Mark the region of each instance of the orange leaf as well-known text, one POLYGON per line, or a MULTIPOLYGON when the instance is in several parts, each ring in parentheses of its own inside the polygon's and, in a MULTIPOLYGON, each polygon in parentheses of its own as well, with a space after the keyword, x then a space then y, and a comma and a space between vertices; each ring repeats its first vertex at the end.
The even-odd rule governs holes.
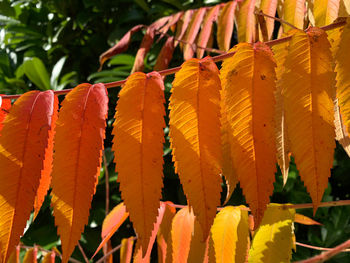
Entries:
POLYGON ((349 135, 346 130, 343 119, 340 113, 340 110, 338 104, 338 99, 336 98, 334 103, 335 111, 335 115, 334 119, 335 127, 336 140, 340 143, 347 154, 350 158, 350 139, 349 135))
MULTIPOLYGON (((220 7, 220 5, 216 5, 211 8, 204 18, 203 22, 203 26, 200 33, 198 38, 197 45, 201 47, 208 47, 208 42, 212 33, 213 22, 216 21, 220 7)), ((202 58, 205 50, 201 48, 197 48, 197 56, 198 58, 202 58)))
POLYGON ((131 40, 131 36, 136 32, 143 28, 145 26, 143 25, 136 25, 131 29, 122 37, 118 43, 106 51, 102 54, 101 54, 99 59, 100 63, 100 69, 98 70, 101 70, 104 63, 107 60, 114 56, 127 50, 131 40))
POLYGON ((37 91, 32 91, 24 94, 15 102, 5 120, 3 128, 1 132, 0 141, 0 180, 0 242, 2 261, 5 263, 17 244, 32 210, 36 193, 39 183, 41 170, 43 169, 43 159, 48 143, 49 132, 54 108, 54 93, 50 91, 41 92, 37 91))
POLYGON ((166 258, 171 258, 172 254, 171 247, 172 242, 171 241, 171 226, 173 218, 176 214, 176 210, 173 206, 167 205, 172 203, 168 202, 165 202, 166 206, 165 207, 164 215, 157 234, 158 254, 158 262, 160 263, 164 263, 166 262, 166 258))
POLYGON ((164 136, 163 129, 165 126, 164 117, 165 113, 164 104, 164 86, 160 75, 156 72, 146 74, 142 73, 136 73, 130 76, 119 94, 118 104, 116 110, 113 133, 114 137, 114 143, 112 148, 115 152, 116 170, 118 173, 118 181, 120 184, 121 194, 128 211, 130 212, 130 218, 143 248, 147 247, 154 224, 156 220, 160 203, 163 172, 163 148, 164 136))
POLYGON ((282 173, 283 181, 284 186, 288 178, 290 158, 290 152, 286 126, 285 119, 284 98, 282 92, 281 78, 283 73, 285 69, 284 65, 288 52, 289 41, 281 43, 272 47, 274 53, 274 57, 276 61, 276 80, 277 78, 276 85, 275 97, 276 99, 275 116, 276 130, 275 128, 276 135, 277 157, 277 161, 282 173))
POLYGON ((341 38, 338 49, 335 56, 336 66, 335 70, 337 73, 336 79, 337 81, 336 86, 337 84, 337 93, 338 101, 340 109, 340 113, 342 114, 343 120, 348 133, 350 133, 350 107, 349 103, 350 93, 349 89, 350 85, 349 68, 350 70, 350 61, 348 52, 346 51, 349 47, 350 43, 350 19, 347 17, 347 23, 342 33, 341 38))
POLYGON ((107 91, 103 84, 81 84, 76 87, 70 92, 66 96, 61 108, 57 122, 54 149, 55 152, 53 164, 52 179, 52 204, 54 211, 55 220, 62 243, 62 263, 67 262, 84 229, 84 225, 88 222, 89 211, 96 184, 97 178, 100 172, 101 159, 105 134, 105 120, 107 112, 108 102, 107 91))
POLYGON ((123 263, 130 263, 131 261, 133 249, 134 239, 136 238, 132 237, 128 237, 130 238, 123 238, 121 242, 120 257, 120 262, 123 263))
POLYGON ((53 250, 52 252, 47 253, 44 257, 42 261, 42 263, 55 263, 55 260, 56 254, 53 250))
POLYGON ((175 37, 175 42, 174 46, 176 47, 179 42, 178 40, 182 40, 183 37, 191 20, 194 10, 192 9, 190 9, 186 11, 177 24, 177 29, 175 37))
POLYGON ((244 42, 253 43, 255 39, 255 13, 254 15, 255 7, 255 1, 257 0, 247 0, 243 1, 238 1, 238 7, 236 11, 236 15, 237 19, 236 21, 237 25, 238 38, 238 42, 244 42))
MULTIPOLYGON (((0 95, 0 133, 3 127, 3 124, 2 124, 6 116, 9 112, 9 110, 11 107, 11 100, 7 99, 2 99, 0 95)), ((1 137, 1 132, 0 135, 1 137)))
POLYGON ((224 7, 222 9, 218 18, 217 40, 220 51, 221 50, 227 51, 230 47, 231 40, 234 26, 235 12, 236 7, 237 5, 237 1, 231 1, 226 3, 224 7))
POLYGON ((299 170, 301 178, 304 182, 307 189, 311 196, 315 212, 322 198, 324 190, 327 186, 328 180, 333 163, 333 155, 335 146, 334 117, 334 109, 333 100, 335 93, 334 71, 333 72, 331 51, 327 36, 323 30, 316 28, 310 28, 307 33, 296 29, 289 44, 289 53, 286 59, 285 68, 285 72, 282 77, 283 94, 285 106, 285 116, 288 136, 290 140, 290 149, 295 158, 296 165, 299 170))
POLYGON ((195 11, 190 22, 186 35, 184 40, 187 42, 184 46, 184 52, 183 50, 185 60, 192 58, 196 50, 193 44, 195 41, 196 37, 201 25, 202 21, 207 9, 203 7, 195 11))
POLYGON ((99 251, 110 239, 128 217, 129 215, 123 202, 113 208, 103 221, 102 228, 101 236, 102 240, 92 257, 93 258, 99 251))
MULTIPOLYGON (((304 25, 305 5, 305 0, 284 0, 283 9, 283 13, 282 18, 286 21, 293 25, 297 28, 300 29, 304 29, 304 25)), ((292 29, 291 27, 284 23, 282 23, 283 31, 287 32, 292 29)))
POLYGON ((23 260, 23 263, 37 263, 37 248, 31 248, 27 250, 23 260))
POLYGON ((225 105, 228 124, 228 131, 232 136, 229 137, 233 164, 245 196, 247 201, 256 220, 256 228, 260 222, 269 200, 269 196, 272 194, 276 168, 275 126, 274 119, 274 113, 275 101, 274 97, 275 87, 275 63, 270 49, 265 45, 260 43, 253 46, 250 44, 242 43, 237 46, 237 51, 235 55, 225 60, 222 67, 221 72, 222 87, 225 93, 225 105))
MULTIPOLYGON (((260 11, 261 9, 263 13, 271 16, 274 17, 276 13, 277 6, 278 0, 262 0, 260 6, 260 11)), ((266 18, 266 25, 268 33, 268 39, 270 40, 272 36, 274 28, 274 19, 266 18)))
POLYGON ((195 218, 192 211, 191 212, 187 206, 178 211, 173 220, 172 225, 171 235, 172 243, 172 262, 182 263, 186 263, 187 261, 190 248, 190 245, 194 228, 194 224, 195 218))
POLYGON ((202 227, 203 233, 203 241, 207 238, 216 213, 216 208, 220 203, 221 181, 220 175, 221 171, 222 154, 220 144, 220 90, 221 88, 218 69, 212 59, 208 57, 202 60, 194 59, 189 60, 183 63, 181 70, 175 74, 169 106, 170 110, 169 133, 175 169, 179 176, 189 203, 193 208, 194 213, 202 227))
POLYGON ((327 25, 332 23, 338 16, 338 15, 340 0, 318 0, 313 2, 313 12, 315 20, 315 26, 319 27, 327 25))
POLYGON ((52 116, 50 122, 51 128, 49 132, 48 139, 48 144, 45 152, 43 168, 41 174, 40 180, 35 199, 34 206, 34 219, 35 219, 44 201, 46 195, 51 183, 51 176, 52 168, 53 154, 54 138, 56 123, 58 115, 58 99, 56 95, 54 98, 54 107, 52 116))
POLYGON ((294 222, 306 225, 322 225, 322 224, 308 217, 301 214, 295 213, 294 222))
POLYGON ((161 35, 157 41, 157 42, 161 40, 165 33, 176 24, 183 15, 184 12, 182 11, 177 13, 176 13, 170 17, 168 23, 158 31, 162 34, 161 35))
POLYGON ((207 239, 203 241, 203 235, 201 227, 198 221, 195 218, 194 222, 194 226, 191 240, 189 252, 187 261, 190 262, 204 262, 208 260, 207 249, 208 249, 209 241, 210 236, 207 237, 207 239))
POLYGON ((159 71, 162 70, 167 69, 170 62, 172 58, 174 50, 174 39, 173 37, 169 37, 166 41, 161 50, 157 58, 154 68, 155 71, 159 71))

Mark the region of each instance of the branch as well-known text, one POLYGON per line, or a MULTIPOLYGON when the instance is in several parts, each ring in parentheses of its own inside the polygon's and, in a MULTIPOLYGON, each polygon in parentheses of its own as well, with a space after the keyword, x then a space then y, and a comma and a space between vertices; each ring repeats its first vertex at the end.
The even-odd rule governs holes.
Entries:
POLYGON ((89 263, 89 261, 84 251, 79 242, 79 240, 77 244, 80 251, 86 263, 89 263))
MULTIPOLYGON (((320 28, 326 31, 329 30, 340 27, 346 24, 346 20, 342 20, 340 21, 320 28)), ((265 42, 266 45, 271 46, 286 42, 290 40, 292 36, 289 36, 282 38, 265 42)), ((177 67, 164 70, 158 72, 159 74, 164 76, 171 75, 175 73, 181 69, 181 66, 177 67)), ((236 53, 232 52, 231 53, 227 53, 220 55, 212 57, 212 58, 214 62, 218 62, 230 57, 234 55, 236 53)), ((122 85, 126 82, 126 79, 122 80, 108 83, 104 83, 105 87, 108 88, 118 87, 122 85)), ((19 98, 22 94, 17 94, 15 95, 5 95, 1 97, 4 99, 15 99, 19 98)), ((57 95, 63 95, 68 93, 73 89, 64 89, 66 90, 55 91, 53 92, 57 95)))
POLYGON ((281 23, 282 25, 282 23, 285 24, 294 29, 300 30, 302 29, 300 29, 288 22, 282 19, 275 17, 269 15, 264 13, 260 10, 259 12, 255 11, 254 13, 259 16, 264 16, 268 18, 273 19, 281 23))
MULTIPOLYGON (((106 258, 107 260, 107 257, 120 249, 122 245, 121 244, 111 250, 107 253, 101 258, 97 261, 95 262, 98 263, 102 263, 106 258)), ((134 241, 137 240, 137 237, 134 237, 133 239, 134 241)))
POLYGON ((343 243, 333 248, 326 252, 322 253, 321 254, 305 260, 294 262, 297 263, 314 263, 323 262, 333 257, 342 252, 347 248, 350 247, 350 239, 343 243))
MULTIPOLYGON (((323 202, 317 207, 328 207, 345 206, 350 205, 350 200, 339 200, 337 201, 323 202)), ((284 209, 292 209, 290 208, 298 209, 302 209, 313 208, 313 204, 311 203, 305 203, 301 204, 285 204, 280 206, 284 209)), ((187 207, 187 205, 171 204, 169 203, 168 205, 179 209, 187 207)), ((251 210, 247 207, 241 207, 241 210, 249 211, 251 210)), ((219 211, 223 209, 225 207, 218 207, 217 210, 219 211)))
MULTIPOLYGON (((334 248, 327 248, 314 246, 298 242, 295 242, 296 245, 312 249, 322 251, 329 251, 333 249, 334 248)), ((350 252, 350 249, 345 249, 340 252, 350 252)))

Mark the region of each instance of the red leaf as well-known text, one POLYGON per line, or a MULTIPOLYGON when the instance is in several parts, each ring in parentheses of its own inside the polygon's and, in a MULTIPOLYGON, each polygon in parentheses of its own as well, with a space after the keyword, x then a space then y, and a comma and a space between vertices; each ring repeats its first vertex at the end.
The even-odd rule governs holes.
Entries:
POLYGON ((5 120, 0 139, 0 227, 0 243, 2 258, 2 262, 6 262, 12 251, 18 243, 21 235, 32 210, 36 193, 39 183, 41 171, 43 168, 43 157, 48 144, 49 131, 51 127, 51 121, 53 110, 54 93, 50 90, 45 92, 33 91, 28 92, 21 96, 14 104, 9 114, 5 120))
POLYGON ((118 43, 111 48, 106 51, 102 54, 101 54, 99 59, 100 63, 100 66, 99 71, 101 70, 104 63, 107 60, 114 56, 127 50, 130 43, 131 37, 134 33, 146 26, 142 25, 136 25, 131 29, 122 37, 118 43))
POLYGON ((207 9, 203 7, 195 11, 190 23, 189 28, 186 34, 185 41, 187 42, 184 47, 184 59, 187 60, 193 57, 195 50, 193 43, 194 43, 201 24, 204 16, 207 9))
POLYGON ((105 134, 105 120, 107 113, 108 101, 107 90, 103 84, 81 84, 68 93, 62 105, 57 122, 54 150, 55 152, 53 164, 52 181, 52 205, 54 209, 55 220, 62 243, 62 262, 66 263, 74 249, 84 229, 84 225, 88 223, 89 211, 96 184, 97 178, 100 172, 101 159, 105 134))
POLYGON ((56 95, 54 98, 53 113, 50 122, 51 128, 49 132, 48 139, 48 144, 45 153, 43 168, 41 172, 41 176, 39 186, 37 190, 34 205, 34 217, 35 219, 41 207, 51 183, 51 176, 52 168, 53 154, 54 138, 56 123, 58 116, 58 99, 56 95))
POLYGON ((6 116, 9 112, 9 110, 11 107, 11 100, 7 99, 2 99, 0 95, 0 132, 1 132, 3 125, 4 124, 2 124, 6 116))
MULTIPOLYGON (((201 47, 207 47, 208 42, 212 33, 212 26, 214 21, 216 21, 220 9, 220 5, 215 5, 217 6, 212 7, 206 15, 203 22, 203 26, 199 35, 197 45, 201 47)), ((197 56, 198 58, 202 58, 205 50, 200 48, 197 48, 197 56)))
POLYGON ((230 47, 230 44, 234 26, 235 10, 237 5, 237 1, 230 1, 232 2, 227 2, 221 11, 221 12, 218 18, 218 23, 217 40, 220 51, 221 50, 227 51, 230 47))
POLYGON ((193 9, 189 9, 191 10, 187 10, 180 20, 178 24, 177 22, 177 29, 175 37, 175 48, 179 42, 180 39, 181 41, 186 31, 189 24, 194 11, 193 9))
POLYGON ((168 66, 172 58, 174 50, 174 37, 169 37, 162 48, 157 58, 154 68, 155 71, 159 71, 168 68, 168 66))

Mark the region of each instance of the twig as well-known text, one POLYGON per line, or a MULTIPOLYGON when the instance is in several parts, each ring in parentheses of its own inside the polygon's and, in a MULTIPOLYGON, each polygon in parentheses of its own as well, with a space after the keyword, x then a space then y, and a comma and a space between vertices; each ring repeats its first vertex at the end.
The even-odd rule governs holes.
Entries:
POLYGON ((197 49, 202 49, 206 51, 219 54, 223 54, 227 52, 220 50, 212 48, 205 47, 199 46, 198 45, 194 43, 190 43, 184 40, 176 38, 175 37, 170 35, 167 33, 160 32, 160 30, 154 30, 160 34, 166 36, 167 38, 174 37, 174 41, 175 40, 182 43, 190 45, 193 50, 195 51, 197 49))
MULTIPOLYGON (((257 16, 258 24, 260 25, 261 33, 263 40, 263 42, 267 42, 268 40, 268 33, 265 18, 264 20, 264 15, 265 15, 260 9, 260 12, 255 12, 256 16, 257 16)), ((257 34, 259 37, 258 30, 256 30, 257 34)), ((256 39, 258 39, 257 37, 256 39)))
POLYGON ((314 263, 323 262, 329 259, 342 252, 343 252, 343 250, 349 247, 350 247, 350 240, 348 240, 343 243, 335 247, 330 250, 308 259, 300 261, 294 262, 297 263, 314 263))
MULTIPOLYGON (((95 262, 98 263, 102 263, 107 257, 120 249, 122 245, 121 244, 117 246, 111 250, 105 255, 97 261, 95 262)), ((133 239, 134 241, 137 240, 137 237, 134 237, 133 239)))
MULTIPOLYGON (((289 36, 282 38, 265 42, 266 45, 271 46, 286 42, 290 40, 292 36, 289 36)), ((340 27, 346 24, 346 21, 341 21, 322 27, 320 28, 326 31, 339 27, 340 27)), ((177 67, 164 70, 158 72, 159 74, 164 76, 171 75, 175 73, 181 69, 181 66, 177 67)), ((216 62, 221 61, 225 59, 234 55, 236 53, 232 52, 231 53, 227 53, 220 55, 212 57, 213 61, 216 62)), ((123 85, 126 81, 126 79, 122 80, 108 83, 104 83, 104 84, 106 88, 110 88, 117 87, 123 85)), ((2 96, 2 99, 15 99, 19 98, 22 94, 17 94, 15 95, 6 95, 2 96)), ((55 91, 53 92, 57 95, 63 95, 68 93, 74 89, 64 89, 66 90, 55 91)))
POLYGON ((255 14, 258 15, 264 16, 268 18, 273 19, 279 22, 287 25, 293 28, 294 29, 302 30, 300 29, 288 22, 282 19, 268 15, 264 13, 260 10, 260 12, 257 12, 256 10, 255 14))
MULTIPOLYGON (((295 242, 296 245, 312 249, 322 251, 329 251, 333 249, 334 248, 327 248, 314 246, 298 242, 295 242)), ((345 249, 340 252, 350 252, 350 249, 345 249)))
POLYGON ((79 240, 77 244, 80 251, 83 257, 85 262, 88 263, 89 263, 89 261, 82 247, 81 246, 79 240))
MULTIPOLYGON (((107 159, 105 153, 105 151, 103 151, 103 162, 104 166, 105 184, 105 216, 107 216, 109 212, 109 176, 107 159)), ((103 247, 103 251, 104 255, 107 254, 108 246, 108 242, 110 242, 109 240, 103 247)), ((106 261, 104 262, 107 262, 107 258, 106 261)))
MULTIPOLYGON (((337 201, 323 202, 317 207, 328 207, 345 206, 350 205, 350 200, 339 200, 337 201)), ((313 204, 311 203, 305 203, 303 204, 285 204, 281 205, 281 208, 284 209, 304 209, 313 208, 313 204)), ((172 204, 168 203, 168 205, 179 209, 187 207, 187 205, 172 204)), ((241 207, 241 210, 249 211, 251 210, 247 207, 241 207)), ((218 207, 217 210, 219 211, 223 209, 225 207, 218 207)))

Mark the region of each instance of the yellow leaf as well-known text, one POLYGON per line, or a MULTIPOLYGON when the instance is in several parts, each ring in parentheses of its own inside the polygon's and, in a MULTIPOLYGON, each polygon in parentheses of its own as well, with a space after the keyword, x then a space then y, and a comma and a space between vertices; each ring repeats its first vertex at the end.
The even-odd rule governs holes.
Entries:
MULTIPOLYGON (((297 28, 300 29, 304 29, 304 24, 305 4, 305 0, 284 0, 283 9, 283 19, 293 25, 297 28)), ((286 24, 282 23, 283 30, 284 32, 288 32, 292 28, 286 24)))
POLYGON ((336 62, 336 66, 335 70, 337 74, 336 78, 337 94, 340 110, 340 112, 343 118, 344 122, 346 128, 348 133, 350 132, 350 105, 349 101, 350 95, 350 77, 349 73, 350 67, 350 61, 349 54, 348 50, 350 45, 350 18, 348 18, 347 23, 342 33, 341 38, 337 52, 335 58, 336 62))
POLYGON ((35 248, 31 248, 27 250, 25 255, 23 259, 23 263, 37 263, 37 249, 35 248))
POLYGON ((315 26, 319 27, 331 24, 338 16, 339 6, 340 0, 315 0, 313 4, 313 12, 315 20, 315 26))
POLYGON ((275 126, 274 119, 275 101, 274 97, 275 87, 275 63, 273 59, 271 50, 265 44, 257 44, 253 46, 250 44, 239 44, 235 55, 225 60, 221 70, 222 87, 225 93, 225 101, 226 113, 228 124, 228 132, 233 135, 230 138, 230 144, 234 167, 247 201, 256 219, 256 226, 260 223, 262 217, 270 196, 272 194, 276 168, 275 126))
POLYGON ((200 224, 199 223, 195 218, 194 223, 194 227, 191 240, 188 258, 187 262, 205 262, 207 259, 206 251, 209 239, 209 235, 207 239, 203 241, 203 235, 200 224))
POLYGON ((214 246, 215 251, 216 263, 235 262, 237 263, 245 261, 249 239, 248 212, 241 210, 241 207, 227 206, 220 211, 215 218, 214 223, 211 229, 211 236, 213 240, 214 246))
POLYGON ((162 180, 163 174, 163 148, 164 136, 163 129, 165 126, 164 117, 165 113, 164 102, 164 88, 161 76, 156 72, 146 74, 142 73, 136 73, 130 76, 119 94, 118 104, 116 110, 113 133, 114 137, 114 143, 112 148, 115 153, 116 170, 118 173, 118 182, 120 182, 121 194, 133 225, 138 235, 139 242, 145 254, 147 248, 160 205, 161 191, 163 184, 162 180))
POLYGON ((43 161, 47 147, 52 121, 52 117, 54 110, 54 95, 52 91, 38 92, 40 91, 31 91, 22 95, 13 105, 10 112, 6 116, 0 138, 0 229, 0 243, 2 262, 6 262, 12 252, 19 241, 30 215, 35 199, 40 180, 40 175, 44 168, 43 161))
POLYGON ((218 69, 210 57, 202 60, 194 59, 189 60, 184 63, 180 71, 175 75, 169 107, 170 109, 170 140, 173 151, 173 158, 175 165, 175 170, 179 175, 185 193, 188 199, 189 204, 193 207, 193 211, 202 227, 203 231, 203 241, 207 238, 216 213, 216 208, 220 204, 221 178, 220 179, 222 154, 220 144, 220 90, 221 88, 218 69))
MULTIPOLYGON (((277 6, 278 0, 262 0, 260 6, 260 10, 261 10, 266 14, 274 17, 276 13, 277 6)), ((274 19, 266 18, 265 17, 266 23, 266 25, 268 33, 268 39, 270 40, 272 36, 274 28, 274 19)))
POLYGON ((128 238, 123 238, 121 242, 120 257, 120 262, 123 263, 129 263, 131 262, 133 247, 134 241, 134 237, 130 237, 128 238))
POLYGON ((306 34, 303 31, 295 30, 289 46, 289 53, 286 60, 285 67, 285 71, 282 77, 283 93, 285 105, 285 114, 288 136, 290 140, 290 149, 295 158, 295 162, 300 174, 313 201, 314 213, 322 198, 324 190, 327 186, 328 180, 333 163, 333 153, 335 146, 334 140, 335 136, 334 129, 334 108, 333 104, 334 92, 334 77, 330 47, 327 36, 323 30, 316 28, 310 28, 306 34))
POLYGON ((346 127, 344 126, 344 122, 342 117, 340 113, 340 110, 338 104, 338 99, 336 98, 334 102, 335 112, 335 119, 334 117, 335 128, 336 140, 340 143, 347 154, 350 158, 350 139, 349 135, 346 130, 346 127))
POLYGON ((105 120, 107 112, 108 100, 106 89, 103 84, 81 84, 76 87, 70 92, 66 96, 61 108, 57 122, 54 149, 55 153, 54 156, 52 178, 52 204, 54 212, 55 220, 62 243, 62 262, 66 263, 74 249, 86 224, 88 223, 89 211, 93 195, 95 191, 96 183, 100 171, 101 159, 105 134, 105 120))
POLYGON ((257 0, 246 0, 242 1, 238 1, 238 10, 237 8, 236 13, 237 21, 236 19, 237 26, 238 38, 238 42, 244 42, 253 43, 255 40, 255 13, 254 15, 255 7, 255 1, 257 0))
POLYGON ((274 204, 270 204, 265 212, 263 219, 260 226, 255 232, 252 243, 252 246, 249 252, 249 262, 256 263, 260 263, 270 262, 268 263, 290 262, 293 242, 293 223, 295 211, 294 209, 287 209, 282 206, 284 205, 274 204))

